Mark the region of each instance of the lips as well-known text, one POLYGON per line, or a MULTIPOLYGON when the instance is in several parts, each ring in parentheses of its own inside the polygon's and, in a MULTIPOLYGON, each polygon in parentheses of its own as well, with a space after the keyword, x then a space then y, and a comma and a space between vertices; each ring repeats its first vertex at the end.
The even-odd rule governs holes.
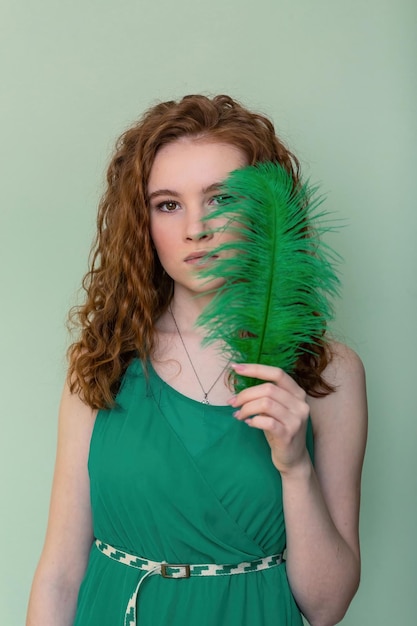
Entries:
POLYGON ((184 260, 186 263, 195 264, 201 264, 205 263, 209 260, 218 258, 218 255, 211 255, 209 251, 205 250, 203 251, 197 251, 187 256, 184 260))

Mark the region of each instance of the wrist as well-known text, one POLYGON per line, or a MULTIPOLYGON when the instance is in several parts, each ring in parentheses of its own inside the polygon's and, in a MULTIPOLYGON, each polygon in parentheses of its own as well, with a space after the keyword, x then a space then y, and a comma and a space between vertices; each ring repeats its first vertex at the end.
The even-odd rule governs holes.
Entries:
POLYGON ((314 469, 310 457, 306 449, 306 453, 303 457, 299 462, 290 466, 279 469, 281 476, 282 482, 290 483, 291 482, 303 482, 308 481, 313 477, 314 469))

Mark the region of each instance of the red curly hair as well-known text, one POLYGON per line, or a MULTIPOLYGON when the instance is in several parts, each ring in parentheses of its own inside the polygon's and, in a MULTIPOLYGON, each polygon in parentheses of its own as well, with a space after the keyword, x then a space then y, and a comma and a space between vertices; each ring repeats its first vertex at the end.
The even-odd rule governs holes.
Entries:
MULTIPOLYGON (((70 314, 70 321, 81 329, 79 339, 68 348, 70 389, 93 408, 105 408, 113 405, 123 374, 134 356, 146 361, 152 354, 154 346, 155 322, 168 307, 173 293, 173 280, 163 271, 151 241, 147 192, 148 179, 156 154, 161 147, 184 136, 204 136, 238 147, 246 154, 249 164, 265 161, 278 162, 290 173, 296 186, 299 180, 299 162, 276 135, 272 122, 264 116, 249 111, 229 96, 221 95, 211 98, 200 95, 189 95, 177 102, 171 101, 158 104, 147 111, 144 116, 120 137, 107 172, 107 188, 100 202, 97 221, 97 231, 90 257, 90 268, 82 282, 86 295, 85 304, 73 308, 70 314)), ((312 346, 299 359, 293 376, 306 392, 316 396, 325 395, 333 390, 322 378, 322 372, 331 358, 328 346, 324 340, 312 346)))

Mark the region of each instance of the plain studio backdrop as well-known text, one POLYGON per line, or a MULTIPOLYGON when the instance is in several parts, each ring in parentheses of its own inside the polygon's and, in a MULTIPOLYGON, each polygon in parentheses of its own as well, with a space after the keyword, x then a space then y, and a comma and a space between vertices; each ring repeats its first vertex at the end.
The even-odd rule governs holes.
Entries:
POLYGON ((1 92, 1 203, 0 208, 1 338, 1 499, 0 624, 22 626, 31 582, 44 538, 55 450, 58 406, 65 373, 66 312, 76 299, 94 230, 95 214, 107 163, 117 136, 151 104, 191 93, 227 93, 274 118, 278 130, 301 159, 306 175, 321 183, 327 208, 346 221, 343 229, 329 240, 345 259, 342 268, 343 289, 332 331, 359 352, 366 366, 369 390, 370 432, 363 481, 361 527, 363 570, 361 587, 342 625, 346 626, 415 625, 417 496, 415 381, 416 327, 416 112, 417 6, 414 0, 260 0, 251 3, 234 0, 123 0, 63 0, 0 0, 1 92))

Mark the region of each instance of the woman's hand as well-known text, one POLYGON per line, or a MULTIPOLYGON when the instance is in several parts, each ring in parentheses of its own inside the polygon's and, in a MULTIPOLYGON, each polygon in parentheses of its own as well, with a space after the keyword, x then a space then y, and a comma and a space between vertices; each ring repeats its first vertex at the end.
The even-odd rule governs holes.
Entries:
POLYGON ((283 474, 291 472, 310 463, 308 452, 306 446, 306 431, 309 412, 309 406, 306 401, 306 394, 292 378, 279 368, 257 364, 245 364, 232 364, 233 370, 241 376, 245 376, 265 381, 264 383, 245 389, 232 398, 230 404, 237 409, 233 416, 252 427, 263 430, 271 449, 272 460, 276 468, 283 474))
POLYGON ((367 421, 365 378, 363 366, 358 356, 344 345, 331 343, 332 358, 323 373, 324 379, 336 390, 324 397, 308 397, 292 378, 277 368, 251 364, 235 365, 236 374, 258 378, 262 384, 243 390, 229 403, 237 409, 237 417, 253 427, 262 429, 270 445, 273 462, 282 475, 282 489, 287 541, 287 572, 292 592, 299 607, 310 624, 335 624, 341 621, 358 586, 360 575, 360 556, 358 532, 361 472, 366 441, 367 421), (309 459, 305 441, 307 420, 309 413, 314 431, 314 468, 309 459))

